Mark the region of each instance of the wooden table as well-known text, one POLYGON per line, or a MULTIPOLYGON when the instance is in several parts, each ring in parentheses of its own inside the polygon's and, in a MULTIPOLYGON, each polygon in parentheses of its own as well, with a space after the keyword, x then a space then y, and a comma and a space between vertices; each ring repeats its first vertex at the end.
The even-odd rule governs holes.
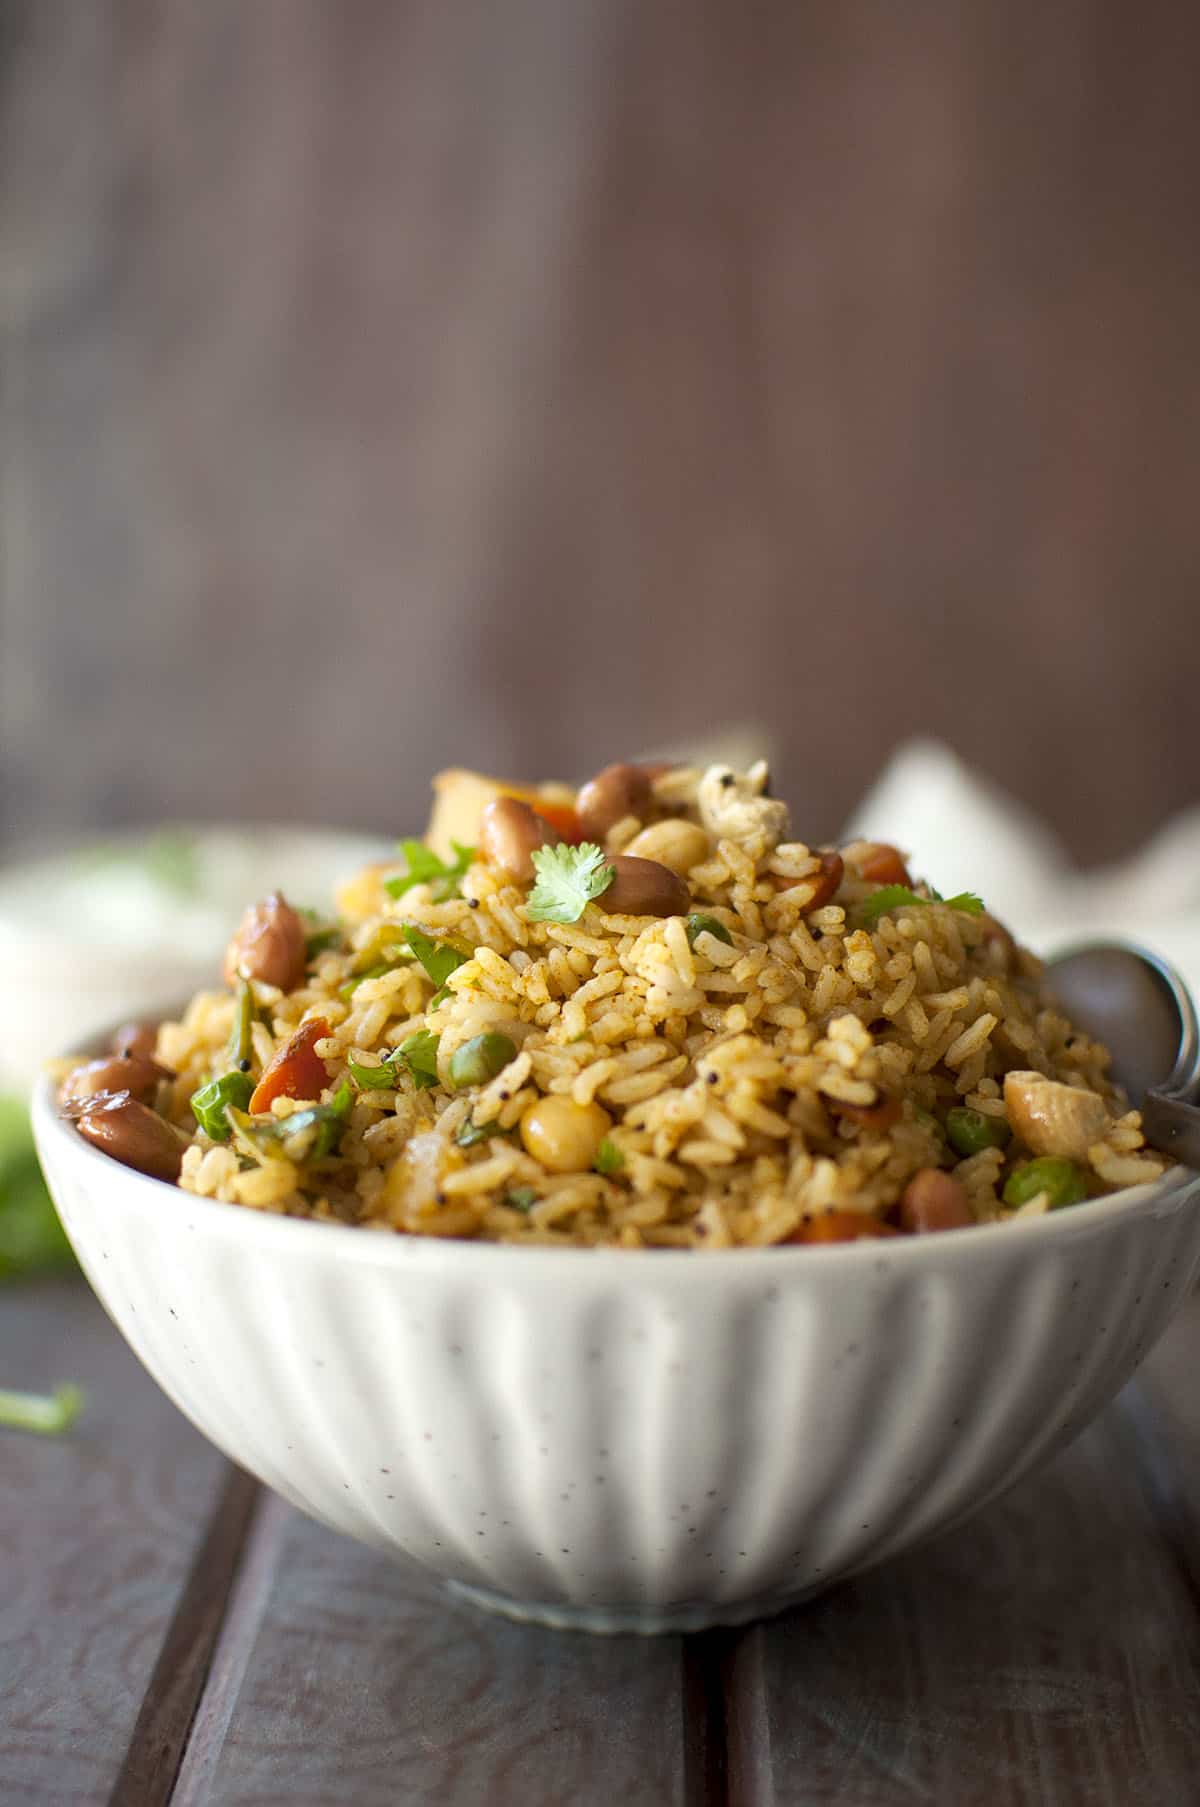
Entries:
POLYGON ((916 1803, 1171 1807, 1200 1799, 1200 1401, 1193 1381, 1200 1347, 1200 1304, 1190 1304, 1132 1386, 1064 1456, 965 1527, 770 1624, 683 1639, 591 1638, 512 1626, 448 1598, 431 1578, 315 1527, 228 1463, 166 1402, 80 1284, 61 1283, 6 1293, 0 1303, 0 1376, 17 1386, 76 1376, 89 1386, 89 1410, 69 1438, 0 1436, 0 1804, 118 1803, 120 1807, 422 1803, 561 1804, 761 1803, 874 1807, 916 1803))

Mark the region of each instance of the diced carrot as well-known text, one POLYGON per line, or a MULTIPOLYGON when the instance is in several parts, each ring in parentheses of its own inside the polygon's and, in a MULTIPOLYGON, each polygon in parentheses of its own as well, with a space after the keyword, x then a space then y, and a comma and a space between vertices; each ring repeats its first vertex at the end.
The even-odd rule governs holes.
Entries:
POLYGON ((835 1210, 814 1215, 806 1220, 785 1240, 794 1244, 831 1243, 846 1242, 861 1238, 894 1236, 898 1233, 894 1227, 864 1213, 835 1210))
POLYGON ((862 878, 880 886, 892 884, 911 886, 911 876, 900 853, 895 847, 888 844, 878 843, 859 859, 858 864, 862 878))
POLYGON ((577 844, 582 838, 582 831, 577 813, 571 804, 553 799, 547 799, 538 789, 504 785, 503 792, 529 804, 560 836, 563 841, 569 844, 577 844))
POLYGON ((316 1053, 314 1044, 329 1035, 329 1027, 324 1019, 316 1018, 303 1023, 265 1069, 249 1101, 249 1111, 254 1114, 266 1112, 275 1098, 282 1096, 305 1099, 317 1099, 328 1082, 325 1064, 316 1053))

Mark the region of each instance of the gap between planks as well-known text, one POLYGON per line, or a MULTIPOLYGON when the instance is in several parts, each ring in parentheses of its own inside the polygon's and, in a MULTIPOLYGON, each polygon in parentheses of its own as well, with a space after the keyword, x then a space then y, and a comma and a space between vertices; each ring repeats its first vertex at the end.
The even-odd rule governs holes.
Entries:
POLYGON ((205 1691, 243 1558, 263 1497, 258 1481, 230 1463, 208 1530, 197 1552, 167 1631, 130 1739, 130 1743, 110 1797, 110 1807, 169 1807, 197 1711, 205 1691))

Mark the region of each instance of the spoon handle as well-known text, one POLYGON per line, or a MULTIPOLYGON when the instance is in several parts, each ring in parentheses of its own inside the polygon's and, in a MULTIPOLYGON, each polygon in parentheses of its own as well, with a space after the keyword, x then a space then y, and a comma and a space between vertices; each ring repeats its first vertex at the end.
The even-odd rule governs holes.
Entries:
POLYGON ((1200 1168, 1200 1107, 1161 1090, 1151 1090, 1146 1094, 1142 1107, 1143 1131, 1147 1144, 1192 1168, 1200 1168))

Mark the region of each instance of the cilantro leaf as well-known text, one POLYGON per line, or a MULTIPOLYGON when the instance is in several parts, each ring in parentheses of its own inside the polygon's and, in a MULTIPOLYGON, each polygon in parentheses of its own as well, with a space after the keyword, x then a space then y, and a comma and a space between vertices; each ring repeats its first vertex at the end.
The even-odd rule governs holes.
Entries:
POLYGON ((503 1203, 512 1209, 526 1214, 538 1201, 539 1195, 532 1186, 520 1186, 509 1190, 504 1196, 503 1203))
POLYGON ((984 907, 981 899, 973 893, 964 892, 947 899, 931 887, 929 898, 922 897, 907 886, 894 884, 882 887, 869 896, 861 906, 864 923, 873 927, 880 917, 902 907, 918 906, 926 907, 931 903, 944 903, 947 907, 971 914, 980 914, 984 907))
POLYGON ((435 942, 416 925, 405 923, 403 927, 404 937, 415 956, 435 986, 442 990, 452 972, 467 962, 469 956, 460 952, 448 944, 435 942))
POLYGON ((473 1147, 492 1137, 508 1133, 495 1118, 483 1124, 477 1124, 468 1118, 460 1127, 455 1136, 455 1143, 461 1147, 473 1147))
POLYGON ((563 843, 534 850, 531 857, 538 877, 526 905, 529 920, 574 923, 581 917, 588 902, 600 896, 613 882, 616 870, 606 862, 600 846, 586 842, 575 847, 563 843))
POLYGON ((360 1090, 372 1090, 395 1089, 398 1077, 398 1066, 393 1059, 385 1057, 378 1066, 368 1066, 348 1055, 347 1068, 360 1090))
POLYGON ((437 1060, 440 1037, 432 1031, 422 1030, 413 1033, 404 1040, 396 1051, 396 1058, 402 1058, 407 1064, 417 1090, 428 1089, 438 1084, 437 1060))
POLYGON ((448 863, 422 841, 417 839, 405 839, 398 843, 406 861, 406 871, 384 880, 384 888, 392 898, 400 898, 417 884, 430 884, 433 900, 440 903, 460 895, 461 880, 476 857, 476 849, 452 840, 451 845, 455 858, 448 863))

